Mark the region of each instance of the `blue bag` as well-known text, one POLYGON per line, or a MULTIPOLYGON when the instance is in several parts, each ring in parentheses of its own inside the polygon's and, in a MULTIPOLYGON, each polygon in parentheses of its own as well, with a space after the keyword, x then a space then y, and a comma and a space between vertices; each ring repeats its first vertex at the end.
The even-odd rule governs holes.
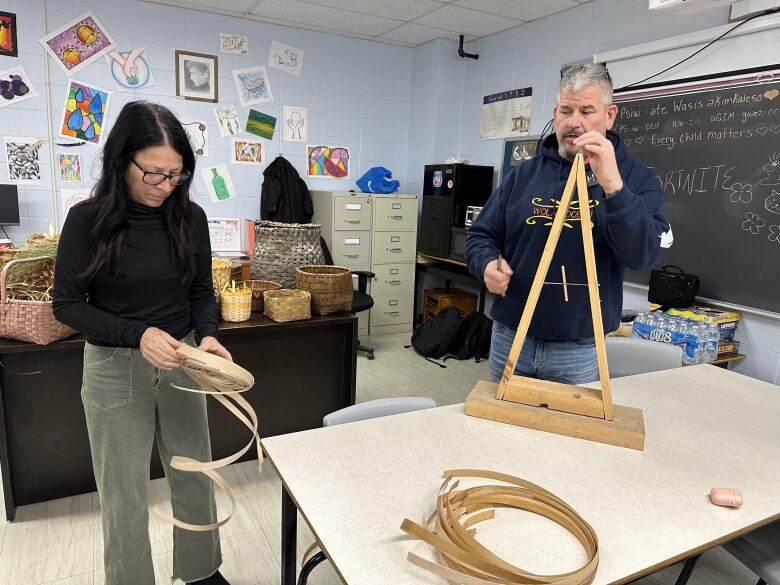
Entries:
POLYGON ((392 176, 391 171, 383 167, 372 167, 356 181, 357 186, 365 193, 375 193, 386 194, 396 192, 401 184, 398 180, 391 180, 392 176))

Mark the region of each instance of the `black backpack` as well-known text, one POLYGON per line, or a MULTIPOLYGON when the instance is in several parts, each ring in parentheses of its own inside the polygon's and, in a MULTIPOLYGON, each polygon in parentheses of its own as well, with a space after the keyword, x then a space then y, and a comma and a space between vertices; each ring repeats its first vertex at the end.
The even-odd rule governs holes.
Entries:
POLYGON ((423 324, 415 328, 411 338, 411 345, 421 356, 437 359, 445 355, 451 342, 463 319, 462 311, 455 307, 447 307, 423 324))
POLYGON ((448 352, 456 359, 485 358, 489 356, 493 321, 482 313, 475 311, 467 315, 461 322, 448 348, 448 352))

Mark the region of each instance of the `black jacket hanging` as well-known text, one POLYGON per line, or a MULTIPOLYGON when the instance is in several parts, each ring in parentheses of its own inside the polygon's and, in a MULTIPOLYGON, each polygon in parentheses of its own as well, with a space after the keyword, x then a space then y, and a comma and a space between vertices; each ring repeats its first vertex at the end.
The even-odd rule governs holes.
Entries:
POLYGON ((261 219, 279 222, 310 224, 313 214, 313 204, 307 185, 289 161, 282 156, 278 156, 275 160, 268 165, 264 172, 264 180, 261 191, 261 219))

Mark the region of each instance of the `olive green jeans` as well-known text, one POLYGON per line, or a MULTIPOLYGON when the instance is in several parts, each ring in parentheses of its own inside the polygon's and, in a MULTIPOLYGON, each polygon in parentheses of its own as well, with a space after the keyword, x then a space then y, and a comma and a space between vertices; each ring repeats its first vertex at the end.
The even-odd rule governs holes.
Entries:
MULTIPOLYGON (((148 484, 152 445, 155 438, 170 489, 173 515, 187 523, 204 524, 216 522, 216 510, 212 481, 203 474, 183 472, 169 468, 172 455, 180 455, 203 461, 211 460, 205 395, 179 390, 171 386, 195 387, 194 382, 179 368, 170 372, 157 369, 143 357, 140 349, 97 346, 87 343, 85 347, 82 393, 91 449, 94 472, 101 504, 106 585, 155 585, 149 534, 148 484)), ((194 532, 173 527, 173 577, 188 583, 214 574, 222 562, 218 531, 194 532)), ((192 335, 182 341, 193 345, 192 335)))

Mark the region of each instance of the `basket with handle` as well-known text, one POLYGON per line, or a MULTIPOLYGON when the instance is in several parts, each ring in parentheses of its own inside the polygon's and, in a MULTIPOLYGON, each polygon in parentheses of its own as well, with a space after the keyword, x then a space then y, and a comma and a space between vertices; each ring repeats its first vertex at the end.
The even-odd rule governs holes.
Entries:
POLYGON ((311 296, 309 292, 295 289, 279 289, 277 290, 267 290, 263 292, 264 300, 264 314, 271 319, 278 322, 283 322, 309 319, 311 316, 311 296))
POLYGON ((220 292, 225 286, 231 282, 232 262, 228 259, 216 258, 212 258, 212 281, 216 299, 219 303, 219 298, 220 292))
POLYGON ((20 264, 41 261, 47 261, 54 265, 54 257, 40 256, 31 258, 12 260, 7 262, 0 273, 0 337, 7 338, 44 345, 67 337, 76 333, 72 328, 57 321, 54 316, 51 301, 15 299, 8 297, 8 290, 7 281, 9 269, 20 264))
POLYGON ((264 304, 263 292, 267 290, 276 290, 281 288, 280 284, 275 282, 263 280, 249 280, 241 282, 242 285, 252 289, 252 312, 263 312, 264 304))
POLYGON ((252 300, 252 290, 245 286, 236 287, 233 280, 233 287, 225 287, 220 292, 220 301, 221 315, 223 320, 231 322, 240 322, 248 320, 251 316, 252 300))
POLYGON ((296 289, 305 290, 311 293, 312 301, 312 311, 316 314, 324 315, 337 312, 350 310, 352 306, 353 292, 353 283, 351 270, 345 267, 328 265, 306 265, 296 269, 296 289))

